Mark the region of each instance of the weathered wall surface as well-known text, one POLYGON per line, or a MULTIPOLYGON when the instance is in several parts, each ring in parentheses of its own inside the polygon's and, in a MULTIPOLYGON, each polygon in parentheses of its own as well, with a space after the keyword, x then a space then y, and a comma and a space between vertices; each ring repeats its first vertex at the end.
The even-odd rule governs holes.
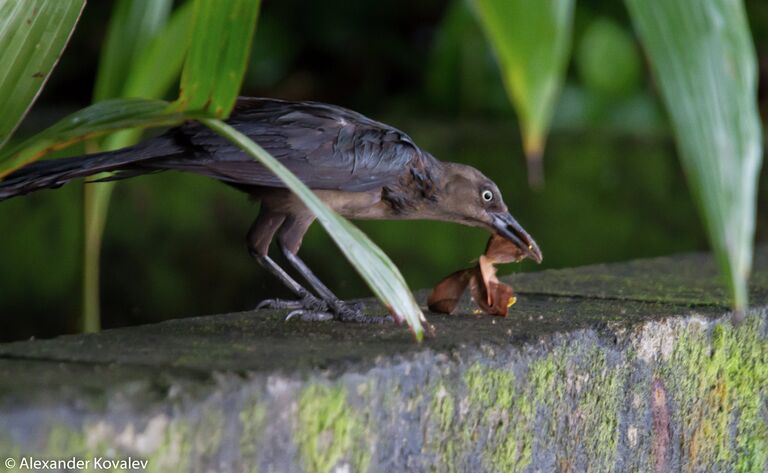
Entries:
POLYGON ((726 303, 710 261, 700 254, 516 276, 509 280, 519 290, 519 301, 507 319, 467 315, 430 317, 437 335, 418 347, 401 327, 283 322, 280 313, 242 313, 182 320, 91 335, 0 345, 0 456, 14 458, 129 457, 149 460, 149 471, 348 472, 358 471, 639 472, 768 472, 768 315, 768 254, 760 251, 752 293, 755 306, 743 324, 735 328, 724 320, 726 303))

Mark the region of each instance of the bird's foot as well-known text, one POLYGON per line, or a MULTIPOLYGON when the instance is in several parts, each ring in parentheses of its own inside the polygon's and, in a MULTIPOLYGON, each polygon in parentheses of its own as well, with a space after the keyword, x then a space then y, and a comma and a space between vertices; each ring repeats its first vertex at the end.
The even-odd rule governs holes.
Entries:
POLYGON ((285 309, 296 309, 301 307, 301 301, 297 300, 281 299, 265 299, 260 302, 255 308, 255 310, 268 309, 278 310, 285 309))
POLYGON ((363 312, 364 308, 364 304, 349 304, 339 300, 330 302, 329 307, 330 311, 322 311, 302 309, 293 310, 286 318, 286 321, 297 319, 304 321, 319 322, 334 320, 351 323, 374 324, 380 324, 393 322, 392 316, 380 317, 367 315, 363 312))
POLYGON ((360 303, 351 304, 340 300, 337 300, 330 303, 330 307, 335 315, 335 319, 344 322, 371 324, 381 324, 393 321, 392 317, 388 315, 384 317, 370 316, 364 313, 365 306, 360 303))
POLYGON ((324 312, 314 311, 302 309, 292 310, 286 317, 285 320, 287 322, 293 319, 296 319, 309 322, 322 322, 334 320, 334 314, 328 312, 324 312))
POLYGON ((266 299, 262 301, 257 305, 256 310, 263 309, 274 309, 278 310, 287 309, 296 311, 297 310, 304 310, 314 312, 324 312, 328 311, 328 304, 324 301, 310 294, 307 294, 300 299, 295 300, 279 299, 266 299))

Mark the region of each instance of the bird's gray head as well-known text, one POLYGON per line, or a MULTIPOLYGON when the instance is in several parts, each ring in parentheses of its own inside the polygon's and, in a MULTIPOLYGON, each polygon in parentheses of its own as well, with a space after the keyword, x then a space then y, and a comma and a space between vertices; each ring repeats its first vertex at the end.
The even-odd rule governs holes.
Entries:
POLYGON ((436 218, 466 225, 483 227, 504 237, 520 249, 523 255, 541 263, 542 255, 536 243, 530 236, 517 222, 508 211, 497 185, 475 168, 457 163, 443 163, 438 195, 435 204, 436 218))

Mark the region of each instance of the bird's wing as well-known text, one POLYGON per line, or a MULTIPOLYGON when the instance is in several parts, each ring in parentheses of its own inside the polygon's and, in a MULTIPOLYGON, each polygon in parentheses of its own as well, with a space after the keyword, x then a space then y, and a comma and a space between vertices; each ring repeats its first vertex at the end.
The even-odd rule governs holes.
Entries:
MULTIPOLYGON (((413 160, 422 158, 422 153, 404 133, 348 110, 333 106, 310 102, 290 102, 268 99, 240 99, 228 122, 234 127, 251 138, 289 169, 310 188, 361 191, 387 185, 406 172, 413 160)), ((238 148, 200 124, 189 124, 181 128, 182 138, 198 151, 194 159, 176 158, 161 161, 163 167, 194 172, 237 184, 274 187, 285 187, 277 177, 238 148)))

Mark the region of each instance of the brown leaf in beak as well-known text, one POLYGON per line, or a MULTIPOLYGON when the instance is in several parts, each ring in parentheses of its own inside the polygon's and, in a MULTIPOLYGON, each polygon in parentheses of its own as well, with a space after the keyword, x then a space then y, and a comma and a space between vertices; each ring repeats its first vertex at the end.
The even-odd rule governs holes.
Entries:
POLYGON ((516 262, 523 260, 526 256, 523 250, 507 239, 497 234, 492 234, 486 247, 485 256, 490 259, 492 264, 496 264, 516 262))

